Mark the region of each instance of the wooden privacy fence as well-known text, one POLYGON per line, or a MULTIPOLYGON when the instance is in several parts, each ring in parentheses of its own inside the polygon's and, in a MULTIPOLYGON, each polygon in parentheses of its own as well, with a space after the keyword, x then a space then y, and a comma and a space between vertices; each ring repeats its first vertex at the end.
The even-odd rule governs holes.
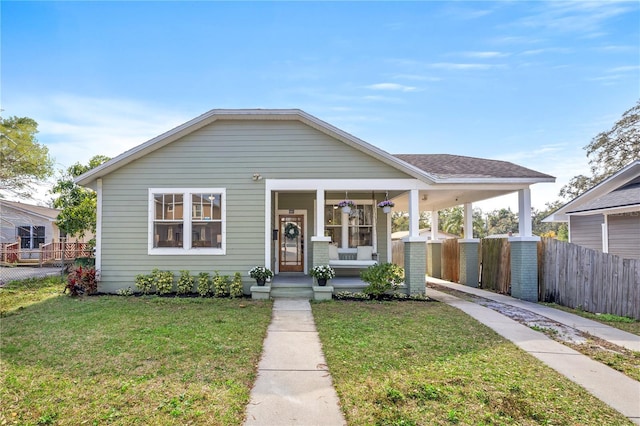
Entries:
POLYGON ((503 294, 510 294, 511 273, 510 256, 510 244, 507 238, 485 238, 480 241, 479 254, 479 261, 481 265, 481 275, 480 273, 481 288, 503 294))
POLYGON ((544 237, 538 244, 539 284, 539 297, 541 301, 552 302, 572 308, 579 308, 592 313, 606 313, 634 318, 640 321, 640 259, 623 259, 617 256, 544 237))
POLYGON ((441 253, 442 259, 441 266, 442 264, 442 279, 453 282, 459 282, 460 256, 459 244, 457 239, 445 239, 442 243, 441 253))
POLYGON ((392 258, 391 262, 395 264, 404 268, 404 242, 400 240, 392 240, 392 258))

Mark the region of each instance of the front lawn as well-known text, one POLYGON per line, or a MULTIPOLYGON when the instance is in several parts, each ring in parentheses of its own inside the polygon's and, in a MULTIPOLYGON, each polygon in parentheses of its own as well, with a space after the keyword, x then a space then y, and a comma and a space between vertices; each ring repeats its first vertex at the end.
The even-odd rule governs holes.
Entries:
POLYGON ((632 318, 618 316, 610 314, 596 314, 578 309, 574 309, 553 303, 545 303, 545 305, 561 310, 587 318, 636 335, 640 336, 640 321, 632 318))
POLYGON ((46 299, 60 295, 64 291, 65 284, 60 276, 53 276, 42 278, 33 278, 8 282, 8 283, 0 288, 0 317, 25 307, 31 304, 39 302, 46 299))
POLYGON ((84 424, 187 424, 220 425, 241 424, 271 315, 271 302, 256 302, 245 299, 219 299, 103 296, 78 299, 60 295, 29 306, 3 318, 0 340, 0 424, 34 425, 39 424, 77 425, 84 424))
POLYGON ((629 421, 578 386, 457 309, 435 302, 332 302, 313 304, 313 312, 331 374, 349 425, 492 425, 496 424, 531 425, 545 424, 564 425, 627 425, 629 421))

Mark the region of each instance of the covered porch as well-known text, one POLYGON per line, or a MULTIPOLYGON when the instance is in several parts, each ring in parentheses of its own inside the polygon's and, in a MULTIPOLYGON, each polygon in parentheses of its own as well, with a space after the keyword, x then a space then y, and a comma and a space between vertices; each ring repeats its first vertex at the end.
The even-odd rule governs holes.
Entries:
MULTIPOLYGON (((425 294, 425 274, 437 277, 441 254, 438 236, 438 210, 459 205, 464 205, 464 238, 460 240, 461 256, 461 282, 477 287, 477 249, 479 240, 472 237, 472 203, 511 193, 517 192, 519 200, 519 237, 512 237, 512 270, 514 296, 529 300, 528 288, 537 281, 536 258, 535 246, 538 239, 532 235, 530 185, 539 182, 540 178, 510 178, 454 179, 450 177, 439 183, 436 179, 370 179, 366 180, 330 179, 322 180, 290 179, 265 179, 265 262, 275 273, 271 290, 275 294, 299 293, 311 297, 315 282, 308 272, 315 266, 330 264, 330 245, 336 245, 341 252, 355 251, 360 244, 371 246, 377 263, 392 262, 391 243, 391 216, 375 206, 382 200, 389 199, 395 203, 394 210, 408 212, 409 235, 403 239, 404 251, 405 284, 402 289, 406 294, 425 294), (352 226, 352 217, 333 213, 338 202, 351 198, 368 215, 370 219, 352 226), (422 211, 431 213, 431 236, 427 237, 419 235, 419 219, 422 211), (297 231, 287 228, 295 216, 297 231), (294 268, 283 259, 294 257, 294 268)), ((356 270, 349 276, 341 271, 330 283, 333 292, 346 291, 360 291, 365 287, 356 270)))

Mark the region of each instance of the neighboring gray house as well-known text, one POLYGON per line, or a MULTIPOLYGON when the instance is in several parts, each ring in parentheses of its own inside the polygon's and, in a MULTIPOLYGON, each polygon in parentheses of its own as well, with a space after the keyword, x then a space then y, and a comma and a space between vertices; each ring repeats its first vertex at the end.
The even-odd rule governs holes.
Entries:
POLYGON ((623 258, 633 258, 640 259, 640 160, 636 160, 619 171, 563 206, 551 215, 543 220, 547 222, 568 222, 569 228, 569 241, 585 247, 617 255, 623 258))
POLYGON ((45 207, 0 199, 0 243, 15 243, 20 236, 21 250, 34 250, 39 248, 40 244, 44 244, 59 240, 60 236, 60 231, 55 222, 60 210, 45 207))
MULTIPOLYGON (((111 292, 134 285, 135 274, 148 273, 154 268, 174 271, 189 270, 193 273, 218 271, 222 274, 243 273, 245 294, 252 284, 246 272, 254 266, 267 266, 277 274, 274 283, 280 275, 306 276, 313 266, 330 262, 329 244, 336 244, 341 255, 377 254, 377 261, 384 262, 391 260, 391 217, 375 205, 387 197, 396 203, 395 209, 410 212, 410 235, 404 239, 405 248, 406 292, 424 293, 426 239, 418 234, 419 211, 431 211, 437 226, 437 210, 463 204, 467 215, 465 221, 471 222, 471 203, 518 191, 522 212, 530 211, 530 185, 540 182, 554 182, 553 177, 506 162, 445 155, 424 155, 394 156, 300 110, 212 110, 130 150, 77 178, 76 182, 97 191, 96 265, 100 272, 99 292, 111 292), (357 204, 351 214, 343 213, 338 204, 347 198, 357 204)), ((520 223, 525 238, 531 238, 531 216, 522 213, 520 223)))

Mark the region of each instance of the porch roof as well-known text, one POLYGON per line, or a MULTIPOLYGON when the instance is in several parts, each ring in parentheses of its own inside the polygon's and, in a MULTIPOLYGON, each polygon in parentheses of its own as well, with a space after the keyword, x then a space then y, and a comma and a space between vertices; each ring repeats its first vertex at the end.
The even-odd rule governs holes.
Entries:
POLYGON ((531 179, 537 182, 552 182, 556 179, 552 176, 539 172, 505 161, 487 159, 457 155, 443 154, 396 154, 394 156, 430 174, 448 182, 452 182, 458 179, 477 179, 488 178, 492 179, 503 178, 531 179))

